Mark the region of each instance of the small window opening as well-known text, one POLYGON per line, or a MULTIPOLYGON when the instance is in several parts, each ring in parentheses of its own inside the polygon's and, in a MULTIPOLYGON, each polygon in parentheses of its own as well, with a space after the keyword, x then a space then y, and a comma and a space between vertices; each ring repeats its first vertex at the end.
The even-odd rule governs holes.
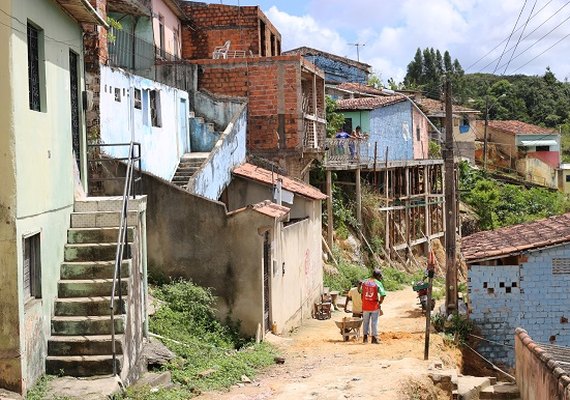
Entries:
POLYGON ((38 233, 24 238, 23 270, 24 294, 25 299, 37 298, 41 298, 41 264, 40 241, 40 233, 38 233))
POLYGON ((152 126, 158 127, 162 127, 161 115, 160 92, 157 90, 150 90, 150 106, 151 122, 152 126))
POLYGON ((142 103, 141 90, 135 88, 134 91, 134 108, 137 109, 142 109, 142 103))
POLYGON ((114 98, 116 102, 121 102, 121 92, 120 88, 115 88, 114 94, 114 98))

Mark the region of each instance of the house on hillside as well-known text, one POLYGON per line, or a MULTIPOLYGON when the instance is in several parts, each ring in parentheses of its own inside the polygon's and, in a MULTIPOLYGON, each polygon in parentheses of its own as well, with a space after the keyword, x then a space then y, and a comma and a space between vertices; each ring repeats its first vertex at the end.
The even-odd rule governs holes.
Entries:
POLYGON ((372 86, 359 83, 349 82, 335 85, 326 83, 326 94, 330 96, 335 100, 344 99, 349 99, 363 97, 372 97, 385 96, 382 90, 372 87, 372 86))
MULTIPOLYGON (((475 162, 475 142, 477 137, 476 126, 476 119, 480 111, 457 105, 452 105, 453 135, 455 156, 466 159, 473 163, 475 162)), ((445 132, 445 103, 442 101, 428 98, 422 96, 416 95, 412 97, 416 103, 428 117, 435 126, 439 127, 441 132, 445 132)), ((429 130, 430 138, 441 143, 444 140, 430 125, 429 130)))
POLYGON ((486 340, 479 342, 478 351, 494 362, 514 367, 514 332, 517 327, 523 327, 536 342, 553 344, 560 346, 570 346, 570 333, 569 318, 570 300, 567 294, 567 289, 570 283, 570 213, 536 221, 489 231, 484 231, 462 238, 461 250, 468 267, 468 282, 470 318, 478 327, 486 340))
POLYGON ((344 83, 351 83, 366 84, 373 68, 368 64, 364 63, 312 48, 306 47, 301 47, 296 49, 288 50, 282 54, 287 55, 300 54, 305 59, 316 65, 320 69, 324 71, 325 75, 325 81, 327 85, 336 85, 344 83))
POLYGON ((0 3, 0 87, 3 105, 0 109, 0 180, 2 184, 0 191, 0 246, 2 278, 0 284, 0 388, 25 394, 42 374, 89 375, 111 374, 113 370, 111 327, 115 327, 116 337, 117 374, 127 383, 133 376, 132 366, 141 353, 146 315, 144 234, 145 200, 139 197, 130 203, 129 223, 130 259, 124 261, 124 278, 118 289, 125 296, 114 312, 115 325, 111 323, 110 301, 112 288, 120 203, 109 199, 94 200, 85 197, 87 164, 85 108, 89 103, 81 101, 85 88, 83 41, 83 27, 88 30, 106 29, 106 19, 86 1, 60 1, 42 0, 8 1, 0 3))
MULTIPOLYGON (((521 121, 511 120, 505 121, 493 120, 488 122, 487 132, 488 148, 488 167, 514 169, 526 180, 540 185, 557 188, 558 184, 557 170, 560 164, 560 133, 553 129, 526 123, 521 121)), ((477 121, 477 128, 478 140, 484 140, 484 121, 477 121)))
MULTIPOLYGON (((396 94, 391 96, 366 97, 337 100, 337 110, 345 115, 344 131, 350 132, 360 125, 363 133, 368 135, 367 139, 362 140, 344 139, 338 141, 345 140, 354 141, 354 145, 358 150, 356 155, 361 161, 372 162, 423 160, 429 158, 429 147, 428 124, 426 117, 422 114, 404 97, 396 94)), ((334 146, 326 152, 332 156, 336 150, 334 146)))
POLYGON ((195 66, 197 80, 196 89, 218 95, 248 98, 247 149, 253 155, 267 159, 278 164, 288 175, 306 179, 314 161, 322 157, 326 132, 324 81, 324 72, 298 54, 281 55, 281 36, 258 6, 238 6, 184 1, 181 5, 183 11, 192 18, 191 23, 183 24, 182 56, 186 61, 186 65, 195 66))

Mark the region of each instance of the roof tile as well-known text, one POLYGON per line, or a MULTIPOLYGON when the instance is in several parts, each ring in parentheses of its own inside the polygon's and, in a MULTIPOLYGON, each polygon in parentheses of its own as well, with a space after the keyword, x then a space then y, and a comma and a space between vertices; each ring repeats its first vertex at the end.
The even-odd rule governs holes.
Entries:
POLYGON ((488 122, 488 126, 495 129, 501 130, 508 133, 515 135, 519 134, 524 135, 534 135, 555 134, 559 133, 554 129, 550 128, 546 128, 516 120, 506 120, 502 121, 498 120, 492 120, 488 122))
POLYGON ((371 110, 380 108, 395 104, 407 100, 404 96, 399 95, 395 95, 375 97, 365 97, 349 99, 341 99, 337 100, 337 110, 371 110))
POLYGON ((461 247, 464 258, 467 262, 471 262, 487 258, 507 256, 525 251, 562 243, 570 242, 570 213, 556 216, 540 220, 493 230, 480 232, 464 237, 461 242, 461 247))
POLYGON ((262 168, 248 163, 246 163, 233 169, 233 174, 239 176, 270 185, 274 185, 279 177, 282 179, 282 187, 284 189, 310 199, 319 200, 323 200, 328 197, 318 189, 306 183, 262 168))

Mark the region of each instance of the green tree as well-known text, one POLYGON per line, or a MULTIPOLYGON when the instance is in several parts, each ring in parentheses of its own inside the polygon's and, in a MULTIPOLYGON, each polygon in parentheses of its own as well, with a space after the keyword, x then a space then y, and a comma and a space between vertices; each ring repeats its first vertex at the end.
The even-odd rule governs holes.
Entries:
POLYGON ((327 137, 332 137, 343 127, 345 118, 343 114, 337 112, 337 105, 335 100, 331 97, 327 95, 325 99, 326 103, 326 114, 327 126, 326 124, 327 137))

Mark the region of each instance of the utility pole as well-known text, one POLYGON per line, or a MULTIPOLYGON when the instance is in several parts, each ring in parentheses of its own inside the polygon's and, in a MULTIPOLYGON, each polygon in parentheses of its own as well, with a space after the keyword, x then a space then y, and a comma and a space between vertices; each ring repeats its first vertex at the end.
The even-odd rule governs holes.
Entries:
POLYGON ((487 169, 487 150, 488 136, 487 132, 488 128, 488 116, 489 112, 488 99, 489 98, 488 94, 486 94, 485 99, 485 112, 484 129, 484 133, 483 154, 483 163, 484 171, 488 170, 487 169))
POLYGON ((453 123, 451 85, 451 80, 447 76, 445 94, 445 113, 446 117, 445 130, 445 150, 444 155, 445 177, 445 224, 446 228, 445 235, 446 261, 446 310, 448 315, 457 309, 457 302, 458 298, 457 291, 456 241, 456 218, 457 214, 456 191, 456 183, 453 138, 453 123))

